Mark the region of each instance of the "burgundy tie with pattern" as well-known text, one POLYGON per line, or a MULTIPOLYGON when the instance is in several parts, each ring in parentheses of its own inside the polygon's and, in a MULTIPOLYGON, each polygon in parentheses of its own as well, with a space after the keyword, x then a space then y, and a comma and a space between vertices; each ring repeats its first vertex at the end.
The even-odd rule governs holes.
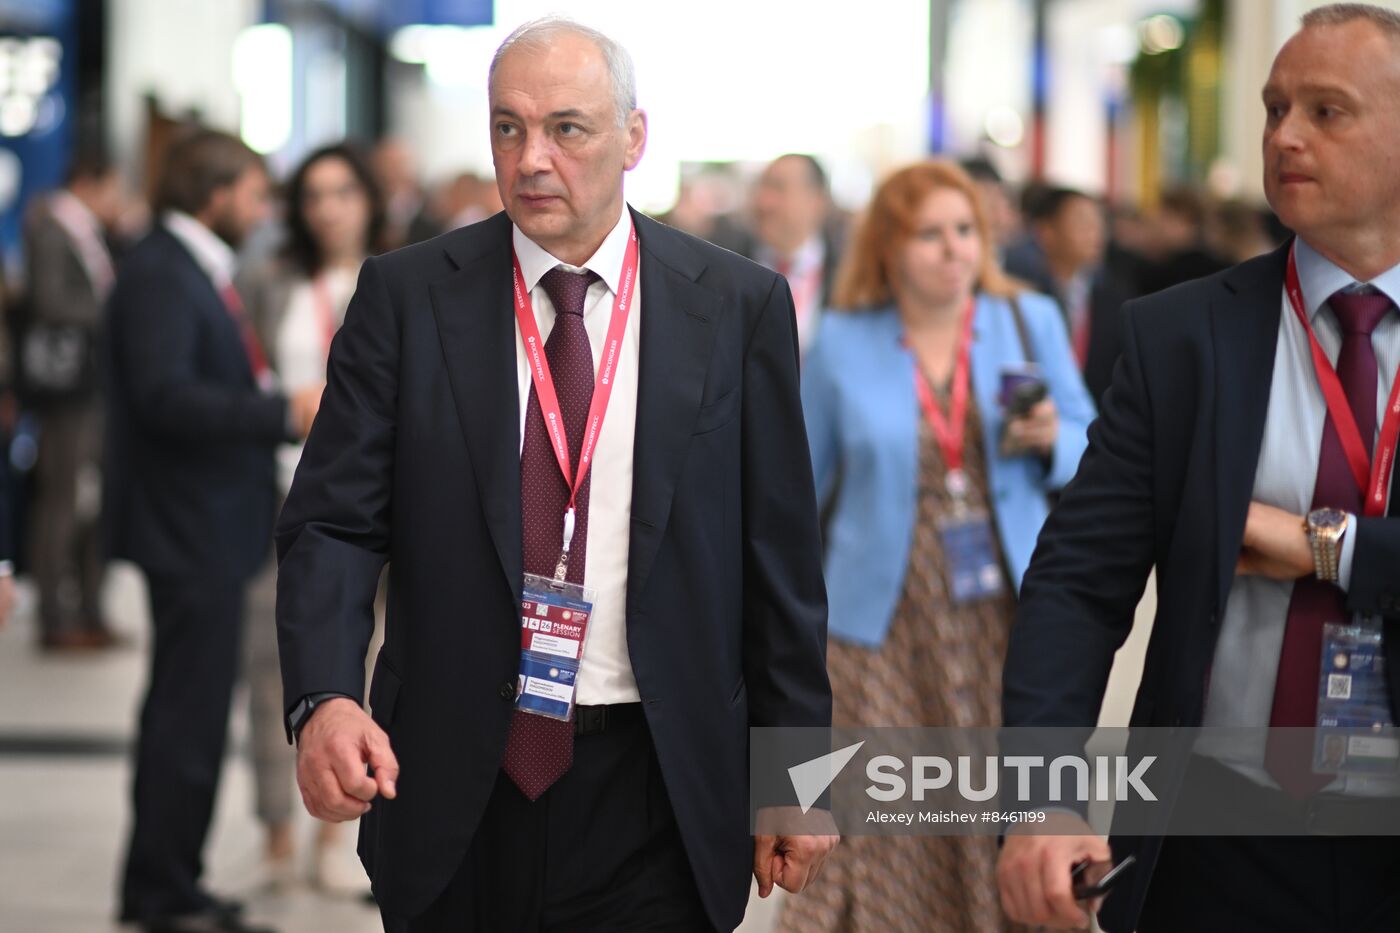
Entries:
MULTIPOLYGON (((1349 618, 1341 588, 1312 576, 1296 580, 1289 606, 1269 726, 1313 728, 1316 724, 1323 628, 1328 622, 1346 623, 1349 618)), ((1370 335, 1394 305, 1384 294, 1337 293, 1327 301, 1343 330, 1343 341, 1335 367, 1368 453, 1373 449, 1376 428, 1378 367, 1370 335)), ((1333 508, 1359 515, 1364 493, 1358 489, 1333 420, 1329 414, 1324 427, 1312 508, 1333 508)), ((1265 759, 1267 768, 1287 793, 1299 799, 1328 785, 1333 777, 1311 773, 1312 743, 1309 733, 1270 733, 1265 759)))
MULTIPOLYGON (((572 473, 566 483, 555 456, 533 381, 529 395, 521 461, 523 540, 523 565, 526 573, 552 577, 562 548, 564 514, 569 502, 569 488, 576 472, 594 386, 593 356, 583 317, 587 289, 599 277, 591 272, 575 273, 556 266, 539 280, 555 307, 556 319, 545 347, 569 447, 572 473)), ((536 800, 571 766, 573 754, 573 724, 515 710, 502 767, 529 800, 536 800)), ((566 580, 582 586, 585 569, 591 470, 577 493, 575 533, 571 545, 566 580)))

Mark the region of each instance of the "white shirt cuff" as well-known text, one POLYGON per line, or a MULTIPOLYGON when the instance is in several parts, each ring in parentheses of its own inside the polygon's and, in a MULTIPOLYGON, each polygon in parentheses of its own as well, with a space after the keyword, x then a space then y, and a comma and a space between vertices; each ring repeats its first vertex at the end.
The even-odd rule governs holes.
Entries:
POLYGON ((1356 517, 1352 514, 1348 513, 1346 517, 1346 526, 1342 539, 1339 557, 1337 586, 1344 591, 1349 591, 1356 534, 1356 517))

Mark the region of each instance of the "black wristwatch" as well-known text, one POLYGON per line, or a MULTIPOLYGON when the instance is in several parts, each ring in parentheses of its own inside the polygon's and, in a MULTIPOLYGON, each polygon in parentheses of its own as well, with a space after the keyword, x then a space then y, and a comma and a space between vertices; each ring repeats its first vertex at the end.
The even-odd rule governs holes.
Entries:
POLYGON ((289 737, 293 743, 299 742, 300 732, 318 705, 328 700, 338 698, 346 698, 359 703, 356 699, 346 694, 335 692, 323 692, 306 695, 300 700, 287 716, 287 725, 289 737))

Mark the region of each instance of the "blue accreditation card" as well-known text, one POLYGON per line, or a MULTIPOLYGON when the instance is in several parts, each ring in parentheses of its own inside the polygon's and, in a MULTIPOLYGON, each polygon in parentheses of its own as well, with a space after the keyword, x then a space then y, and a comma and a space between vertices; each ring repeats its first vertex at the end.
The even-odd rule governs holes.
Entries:
POLYGON ((955 606, 999 596, 1006 590, 1005 574, 996 553, 993 527, 988 513, 975 510, 961 510, 939 524, 939 532, 945 560, 949 594, 955 606))
POLYGON ((1400 737, 1396 733, 1391 718, 1380 628, 1330 623, 1324 626, 1318 695, 1318 725, 1314 758, 1314 769, 1323 773, 1365 774, 1392 773, 1400 769, 1400 737))
POLYGON ((517 693, 516 708, 522 711, 566 721, 571 718, 575 700, 575 692, 578 664, 557 658, 541 658, 522 656, 517 693))
POLYGON ((521 655, 515 707, 520 711, 565 721, 572 719, 576 696, 576 683, 583 654, 586 634, 593 610, 592 598, 582 587, 534 575, 525 575, 520 615, 521 655))

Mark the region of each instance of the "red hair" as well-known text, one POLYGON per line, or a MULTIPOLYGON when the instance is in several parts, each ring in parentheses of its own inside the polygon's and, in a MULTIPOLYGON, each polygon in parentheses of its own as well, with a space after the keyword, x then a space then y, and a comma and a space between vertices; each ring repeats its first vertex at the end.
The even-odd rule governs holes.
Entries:
POLYGON ((918 211, 929 194, 940 189, 955 189, 967 198, 972 208, 975 224, 983 249, 975 287, 980 291, 1009 298, 1021 290, 1019 284, 1003 272, 997 262, 986 216, 975 181, 955 163, 943 160, 928 160, 898 170, 881 184, 859 222, 849 250, 839 270, 831 304, 836 308, 855 310, 885 306, 893 302, 892 274, 894 258, 914 234, 918 211))

